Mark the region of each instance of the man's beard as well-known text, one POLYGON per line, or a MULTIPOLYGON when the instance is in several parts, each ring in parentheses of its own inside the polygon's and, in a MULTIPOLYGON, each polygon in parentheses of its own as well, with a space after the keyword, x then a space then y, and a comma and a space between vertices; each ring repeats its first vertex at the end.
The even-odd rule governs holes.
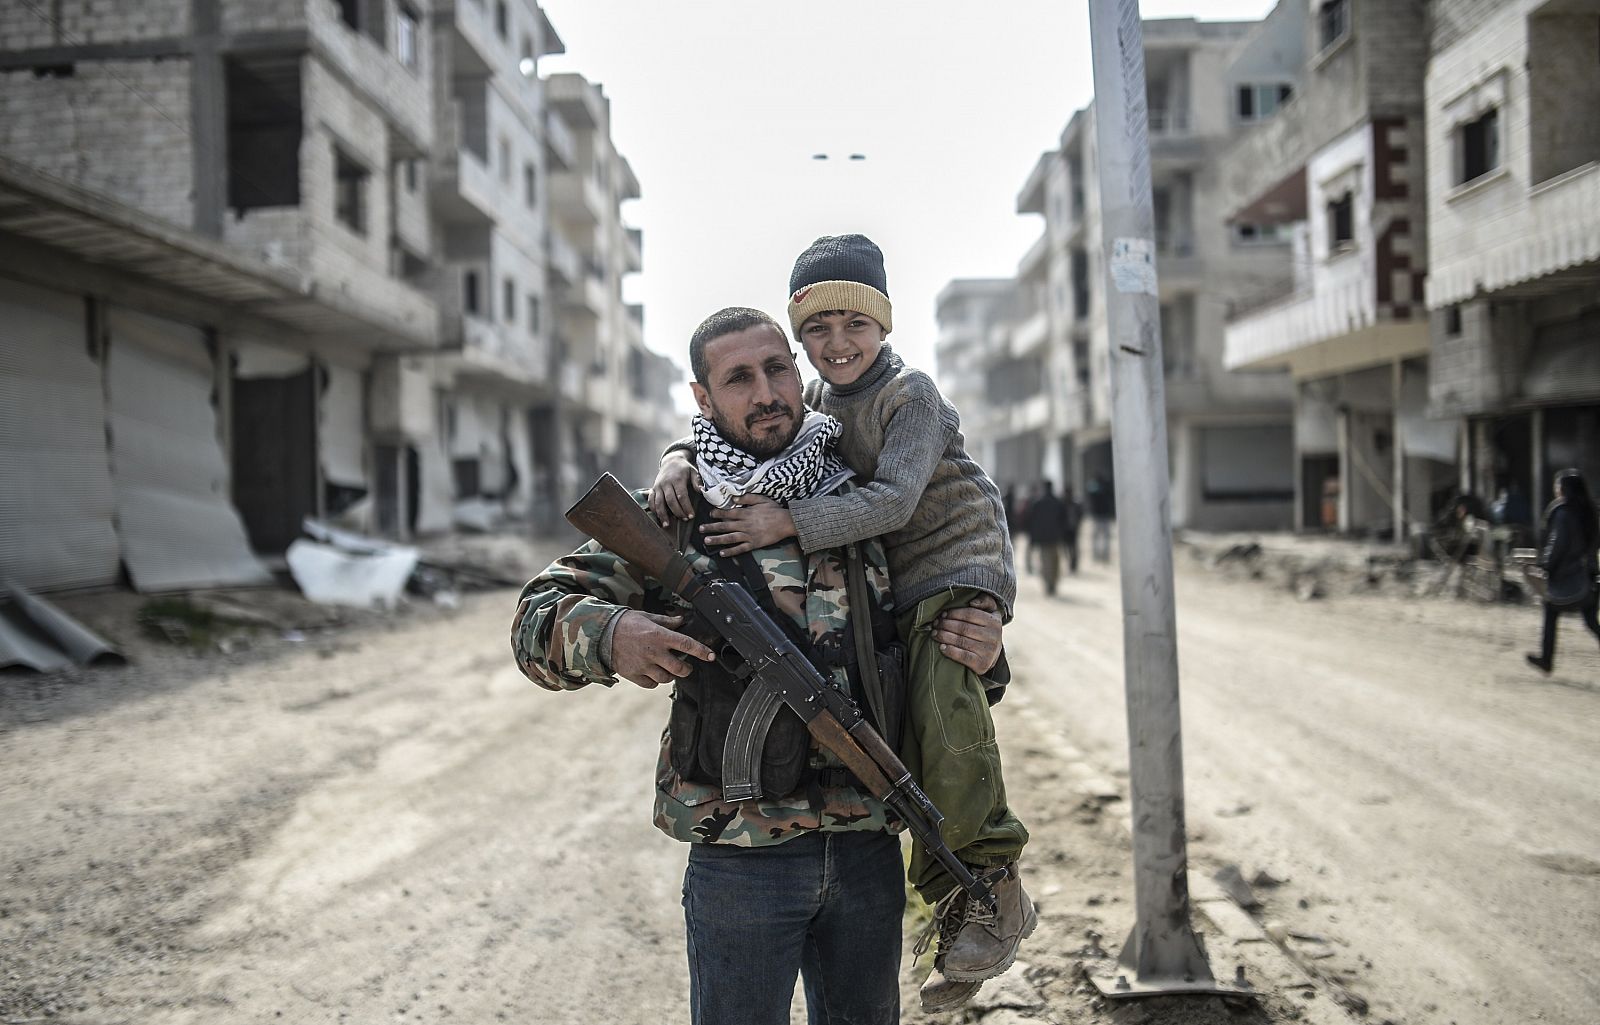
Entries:
POLYGON ((802 421, 788 404, 779 400, 769 404, 756 406, 742 423, 736 423, 712 403, 712 422, 725 440, 758 459, 768 459, 781 453, 788 448, 800 431, 802 421), (769 435, 758 437, 752 429, 756 420, 779 413, 790 415, 791 428, 781 436, 769 435))

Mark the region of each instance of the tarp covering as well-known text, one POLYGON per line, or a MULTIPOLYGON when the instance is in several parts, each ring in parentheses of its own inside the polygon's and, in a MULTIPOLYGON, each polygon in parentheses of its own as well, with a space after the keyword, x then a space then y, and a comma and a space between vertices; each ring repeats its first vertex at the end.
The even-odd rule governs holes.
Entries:
POLYGON ((78 297, 0 279, 0 482, 0 572, 27 587, 45 590, 114 584, 119 576, 119 546, 113 521, 114 497, 105 444, 105 410, 100 367, 90 358, 84 300, 78 297))
POLYGON ((15 581, 0 579, 0 669, 23 666, 42 672, 51 672, 72 665, 125 662, 125 658, 106 641, 52 604, 32 594, 15 581))
POLYGON ((308 519, 304 529, 317 540, 298 539, 288 547, 286 559, 295 581, 307 598, 317 603, 369 607, 390 607, 397 603, 419 559, 419 550, 408 546, 397 545, 351 533, 308 519))
POLYGON ((147 592, 211 586, 270 583, 271 575, 251 553, 242 522, 228 497, 228 478, 212 404, 213 372, 201 333, 194 327, 113 307, 109 314, 111 341, 107 369, 112 467, 124 559, 136 590, 147 592))

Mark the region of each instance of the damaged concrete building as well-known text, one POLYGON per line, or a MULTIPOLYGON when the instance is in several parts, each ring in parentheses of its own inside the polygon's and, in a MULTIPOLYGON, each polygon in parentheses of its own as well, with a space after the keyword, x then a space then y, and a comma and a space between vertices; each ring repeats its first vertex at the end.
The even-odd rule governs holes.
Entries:
MULTIPOLYGON (((1242 294, 1284 257, 1276 239, 1232 230, 1211 215, 1218 198, 1220 157, 1252 120, 1233 110, 1230 64, 1254 23, 1158 19, 1144 21, 1146 87, 1150 100, 1150 139, 1174 524, 1201 529, 1287 528, 1293 485, 1289 380, 1283 372, 1228 373, 1223 366, 1223 317, 1228 299, 1242 294)), ((1023 489, 1045 477, 1084 492, 1091 480, 1112 483, 1110 365, 1093 105, 1073 115, 1060 137, 1060 147, 1041 156, 1017 197, 1017 213, 1041 215, 1045 228, 1010 282, 957 280, 940 295, 940 380, 982 383, 962 409, 970 440, 997 481, 1023 489)), ((1262 105, 1277 101, 1277 91, 1267 90, 1262 105)))
MULTIPOLYGON (((617 206, 639 190, 628 172, 600 195, 612 234, 586 251, 606 283, 610 377, 594 372, 595 356, 570 352, 562 334, 573 261, 553 229, 569 199, 550 185, 587 154, 596 126, 572 131, 547 104, 537 61, 563 44, 532 1, 278 0, 157 0, 134 8, 70 0, 0 12, 0 419, 0 572, 38 589, 101 585, 127 578, 142 591, 261 580, 308 516, 333 516, 394 538, 558 510, 589 472, 612 467, 624 438, 606 419, 638 426, 652 447, 677 432, 661 390, 628 388, 627 367, 652 361, 617 283, 638 267, 638 235, 622 226, 617 206)), ((652 364, 650 378, 670 380, 674 372, 652 364)))

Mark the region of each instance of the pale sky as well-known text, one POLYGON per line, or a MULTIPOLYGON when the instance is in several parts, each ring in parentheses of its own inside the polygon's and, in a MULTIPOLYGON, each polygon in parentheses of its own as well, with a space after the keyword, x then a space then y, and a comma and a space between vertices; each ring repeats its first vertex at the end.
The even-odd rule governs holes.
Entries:
MULTIPOLYGON (((896 325, 889 341, 913 364, 933 373, 936 293, 953 277, 1008 276, 1044 227, 1041 217, 1015 215, 1015 198, 1040 153, 1053 148, 1072 113, 1093 98, 1087 6, 1082 0, 805 0, 541 0, 568 53, 541 62, 541 73, 575 71, 602 85, 611 101, 614 139, 642 183, 642 199, 624 205, 624 219, 644 230, 644 269, 624 286, 630 301, 644 302, 646 344, 684 364, 688 336, 701 319, 722 306, 743 305, 764 309, 785 324, 786 285, 793 260, 817 235, 863 232, 883 248, 896 325)), ((1145 0, 1145 18, 1260 19, 1273 0, 1145 0)))

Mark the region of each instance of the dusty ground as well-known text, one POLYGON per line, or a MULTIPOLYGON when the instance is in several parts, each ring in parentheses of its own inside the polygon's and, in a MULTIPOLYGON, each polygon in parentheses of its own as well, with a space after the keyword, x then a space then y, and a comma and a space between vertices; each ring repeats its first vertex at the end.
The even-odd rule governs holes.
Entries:
MULTIPOLYGON (((509 663, 506 637, 512 592, 467 595, 455 611, 432 608, 261 637, 233 655, 197 657, 133 641, 138 665, 48 678, 0 678, 0 1023, 402 1022, 655 1023, 686 1019, 679 895, 684 851, 650 827, 650 772, 664 696, 631 688, 552 696, 526 685, 509 663)), ((1486 1025, 1529 1020, 1592 1024, 1600 993, 1591 956, 1600 933, 1596 777, 1600 658, 1569 659, 1551 682, 1520 672, 1516 649, 1535 627, 1532 614, 1337 596, 1315 604, 1183 564, 1180 613, 1195 871, 1266 868, 1287 883, 1263 891, 1263 919, 1326 943, 1287 939, 1307 964, 1370 1002, 1372 1020, 1486 1025)), ((1050 603, 1030 580, 1010 635, 1020 681, 999 712, 1013 793, 1034 831, 1028 878, 1043 919, 1009 985, 986 987, 987 1002, 956 1020, 1223 1024, 1291 1021, 1307 1003, 1300 993, 1276 994, 1254 1009, 1200 999, 1102 1007, 1073 970, 1091 929, 1113 950, 1129 925, 1130 878, 1119 803, 1083 797, 1060 753, 1069 742, 1114 770, 1124 753, 1115 581, 1091 569, 1050 603)))

